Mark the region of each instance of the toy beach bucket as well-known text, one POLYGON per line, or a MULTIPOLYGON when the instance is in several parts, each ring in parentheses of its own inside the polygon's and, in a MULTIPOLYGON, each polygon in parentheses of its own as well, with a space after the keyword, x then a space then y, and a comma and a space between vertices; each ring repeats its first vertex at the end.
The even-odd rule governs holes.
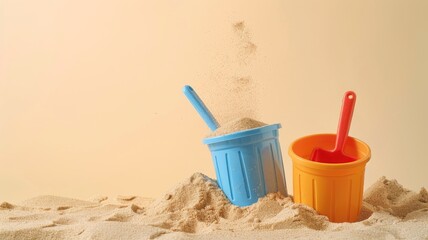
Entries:
POLYGON ((278 139, 278 129, 282 126, 279 124, 274 124, 237 132, 221 136, 207 138, 203 141, 210 149, 217 179, 219 185, 232 204, 239 206, 248 206, 258 201, 258 198, 262 197, 271 192, 280 192, 285 196, 287 196, 286 184, 282 156, 278 139))
POLYGON ((298 139, 291 144, 288 151, 293 163, 293 187, 294 201, 297 203, 303 203, 315 209, 318 213, 327 216, 331 222, 353 222, 358 221, 361 210, 364 186, 364 181, 365 165, 369 161, 371 154, 369 146, 365 143, 352 137, 348 137, 345 142, 344 151, 347 155, 355 156, 357 160, 345 163, 328 163, 316 162, 309 159, 314 148, 333 149, 335 145, 336 134, 319 134, 307 136, 298 139))

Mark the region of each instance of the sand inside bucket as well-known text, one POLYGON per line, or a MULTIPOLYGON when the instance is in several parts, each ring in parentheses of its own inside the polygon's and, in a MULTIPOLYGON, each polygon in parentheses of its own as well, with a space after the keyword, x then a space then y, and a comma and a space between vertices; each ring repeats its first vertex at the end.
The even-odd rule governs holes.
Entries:
POLYGON ((207 136, 210 137, 220 136, 236 132, 264 126, 268 125, 267 124, 250 118, 240 118, 229 122, 223 125, 207 136))

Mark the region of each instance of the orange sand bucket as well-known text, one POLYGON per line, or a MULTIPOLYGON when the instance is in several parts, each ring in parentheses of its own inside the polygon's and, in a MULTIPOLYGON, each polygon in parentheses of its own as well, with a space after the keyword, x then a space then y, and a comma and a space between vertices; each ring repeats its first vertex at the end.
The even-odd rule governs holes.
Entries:
POLYGON ((345 163, 327 163, 315 162, 309 159, 314 148, 333 149, 335 145, 336 134, 317 134, 303 137, 293 142, 290 146, 288 151, 293 163, 293 185, 294 201, 297 203, 303 203, 313 208, 320 214, 327 216, 331 222, 353 222, 358 221, 361 210, 364 186, 364 181, 365 165, 369 161, 371 154, 369 146, 365 143, 357 139, 350 137, 347 138, 344 148, 344 153, 350 156, 354 156, 357 160, 345 163))

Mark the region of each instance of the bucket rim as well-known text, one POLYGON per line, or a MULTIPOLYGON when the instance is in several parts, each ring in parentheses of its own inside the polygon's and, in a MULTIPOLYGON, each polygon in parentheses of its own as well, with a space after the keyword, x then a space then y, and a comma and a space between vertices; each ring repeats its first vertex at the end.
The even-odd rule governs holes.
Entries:
POLYGON ((365 156, 355 161, 344 163, 331 163, 315 162, 300 156, 292 150, 295 143, 305 138, 314 137, 324 135, 322 136, 328 135, 333 136, 337 135, 333 133, 320 133, 318 134, 306 135, 295 140, 290 144, 288 150, 288 154, 294 164, 298 163, 299 165, 304 166, 311 168, 318 169, 336 169, 351 168, 361 164, 366 164, 370 160, 371 156, 371 150, 368 144, 357 138, 351 136, 347 136, 354 140, 366 148, 367 152, 365 156))
POLYGON ((206 144, 211 144, 226 141, 235 139, 249 136, 266 132, 273 130, 276 130, 282 127, 280 123, 275 123, 277 124, 272 124, 259 127, 235 132, 219 136, 211 137, 203 139, 203 143, 206 144))

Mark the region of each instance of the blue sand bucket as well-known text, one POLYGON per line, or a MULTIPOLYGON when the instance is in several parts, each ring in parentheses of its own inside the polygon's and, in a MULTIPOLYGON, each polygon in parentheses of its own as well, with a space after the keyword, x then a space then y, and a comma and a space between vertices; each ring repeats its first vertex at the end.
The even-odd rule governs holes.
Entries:
POLYGON ((248 206, 258 201, 258 198, 262 197, 271 192, 279 192, 287 197, 287 191, 282 156, 278 139, 278 129, 282 126, 279 124, 275 124, 237 132, 221 136, 207 138, 203 141, 210 149, 218 183, 220 187, 228 198, 234 205, 243 206, 248 206))

